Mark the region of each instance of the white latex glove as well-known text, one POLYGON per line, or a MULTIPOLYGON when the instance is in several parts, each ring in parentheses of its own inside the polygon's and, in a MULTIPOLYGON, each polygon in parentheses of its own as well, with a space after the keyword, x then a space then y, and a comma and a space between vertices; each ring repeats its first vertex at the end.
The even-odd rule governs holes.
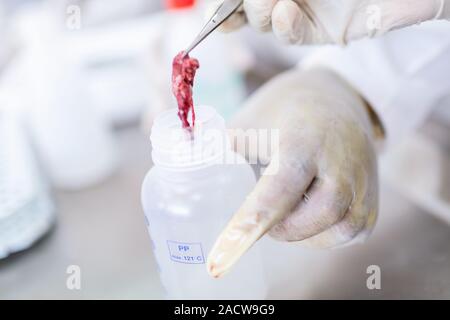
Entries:
POLYGON ((244 0, 243 7, 234 15, 227 20, 220 28, 224 31, 231 31, 244 24, 248 21, 251 26, 260 31, 267 31, 272 29, 275 35, 285 43, 296 44, 314 44, 333 43, 344 44, 349 41, 367 36, 375 36, 391 30, 434 19, 450 19, 450 0, 244 0))
POLYGON ((264 128, 279 129, 280 144, 272 155, 267 171, 275 174, 263 175, 254 189, 218 238, 209 255, 207 265, 209 273, 215 277, 220 277, 262 236, 267 232, 276 239, 288 241, 300 241, 313 247, 326 248, 343 245, 365 239, 375 224, 378 208, 378 187, 376 155, 374 148, 374 132, 366 104, 355 91, 336 75, 324 69, 313 69, 307 72, 291 71, 275 78, 259 90, 250 100, 239 116, 234 126, 241 128, 264 128))

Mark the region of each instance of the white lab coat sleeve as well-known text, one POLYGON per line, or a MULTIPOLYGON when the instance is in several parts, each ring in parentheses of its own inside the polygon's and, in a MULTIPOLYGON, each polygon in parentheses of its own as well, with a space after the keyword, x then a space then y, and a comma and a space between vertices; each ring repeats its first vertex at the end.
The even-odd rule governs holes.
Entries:
POLYGON ((349 82, 368 102, 376 112, 381 120, 386 132, 386 144, 391 145, 396 143, 421 124, 432 109, 439 101, 450 94, 450 23, 446 21, 434 21, 392 32, 380 38, 362 40, 351 44, 345 48, 333 46, 322 48, 315 51, 300 64, 301 68, 322 67, 330 68, 349 82))

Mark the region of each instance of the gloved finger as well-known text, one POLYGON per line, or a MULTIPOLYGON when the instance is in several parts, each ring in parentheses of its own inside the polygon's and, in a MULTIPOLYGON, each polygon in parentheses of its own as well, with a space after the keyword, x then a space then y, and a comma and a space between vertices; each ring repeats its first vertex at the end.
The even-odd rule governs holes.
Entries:
POLYGON ((272 159, 268 167, 254 189, 220 235, 210 252, 207 263, 208 272, 214 277, 219 277, 228 271, 249 248, 275 224, 294 208, 300 197, 310 185, 316 174, 316 167, 305 161, 295 159, 295 163, 286 162, 282 163, 278 152, 272 159))
MULTIPOLYGON (((240 28, 248 22, 242 5, 237 11, 226 20, 219 26, 218 30, 225 33, 233 31, 240 28)), ((208 20, 212 17, 219 7, 223 2, 223 0, 218 0, 209 5, 206 11, 206 19, 208 20)))
POLYGON ((342 220, 325 231, 308 239, 303 240, 301 244, 308 247, 317 248, 326 248, 339 247, 349 243, 355 239, 362 232, 363 232, 368 224, 375 223, 377 208, 373 207, 370 209, 366 206, 355 204, 352 205, 342 220))
POLYGON ((358 235, 348 242, 346 243, 341 244, 340 246, 335 246, 338 248, 345 247, 360 243, 363 243, 368 239, 372 232, 376 223, 377 217, 377 212, 373 211, 375 212, 371 212, 366 223, 366 224, 363 229, 358 234, 358 235))
POLYGON ((337 185, 329 181, 323 182, 319 181, 313 184, 313 188, 308 189, 305 199, 298 204, 294 211, 271 229, 269 235, 278 240, 289 241, 299 241, 313 236, 326 230, 343 219, 344 216, 353 200, 353 192, 350 183, 341 183, 337 185))
POLYGON ((289 44, 305 44, 311 42, 314 29, 315 28, 305 12, 301 9, 297 3, 291 0, 278 1, 273 9, 272 16, 272 28, 275 35, 280 41, 289 44))
POLYGON ((257 30, 262 31, 270 31, 272 11, 279 0, 244 0, 244 8, 250 25, 257 30))

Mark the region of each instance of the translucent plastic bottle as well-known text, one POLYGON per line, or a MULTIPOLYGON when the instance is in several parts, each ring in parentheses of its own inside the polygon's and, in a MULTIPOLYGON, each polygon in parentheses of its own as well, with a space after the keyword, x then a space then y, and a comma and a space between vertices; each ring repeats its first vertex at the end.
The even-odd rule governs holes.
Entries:
POLYGON ((265 297, 266 289, 262 266, 262 261, 258 246, 254 246, 242 259, 230 273, 219 279, 214 279, 207 273, 206 266, 207 255, 219 233, 243 201, 255 184, 254 173, 246 161, 231 150, 228 140, 223 119, 211 107, 196 107, 196 127, 191 134, 181 128, 176 109, 165 112, 156 119, 151 133, 153 166, 144 180, 142 191, 142 201, 155 254, 160 270, 160 276, 169 298, 178 299, 261 299, 265 297))

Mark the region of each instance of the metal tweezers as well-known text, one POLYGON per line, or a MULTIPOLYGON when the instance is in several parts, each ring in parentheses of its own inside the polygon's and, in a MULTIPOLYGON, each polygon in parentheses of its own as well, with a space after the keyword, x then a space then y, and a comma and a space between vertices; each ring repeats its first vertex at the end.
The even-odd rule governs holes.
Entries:
POLYGON ((217 10, 203 28, 199 34, 188 48, 184 52, 184 56, 188 55, 191 51, 219 26, 228 18, 234 13, 236 12, 243 2, 243 0, 224 0, 217 10))

